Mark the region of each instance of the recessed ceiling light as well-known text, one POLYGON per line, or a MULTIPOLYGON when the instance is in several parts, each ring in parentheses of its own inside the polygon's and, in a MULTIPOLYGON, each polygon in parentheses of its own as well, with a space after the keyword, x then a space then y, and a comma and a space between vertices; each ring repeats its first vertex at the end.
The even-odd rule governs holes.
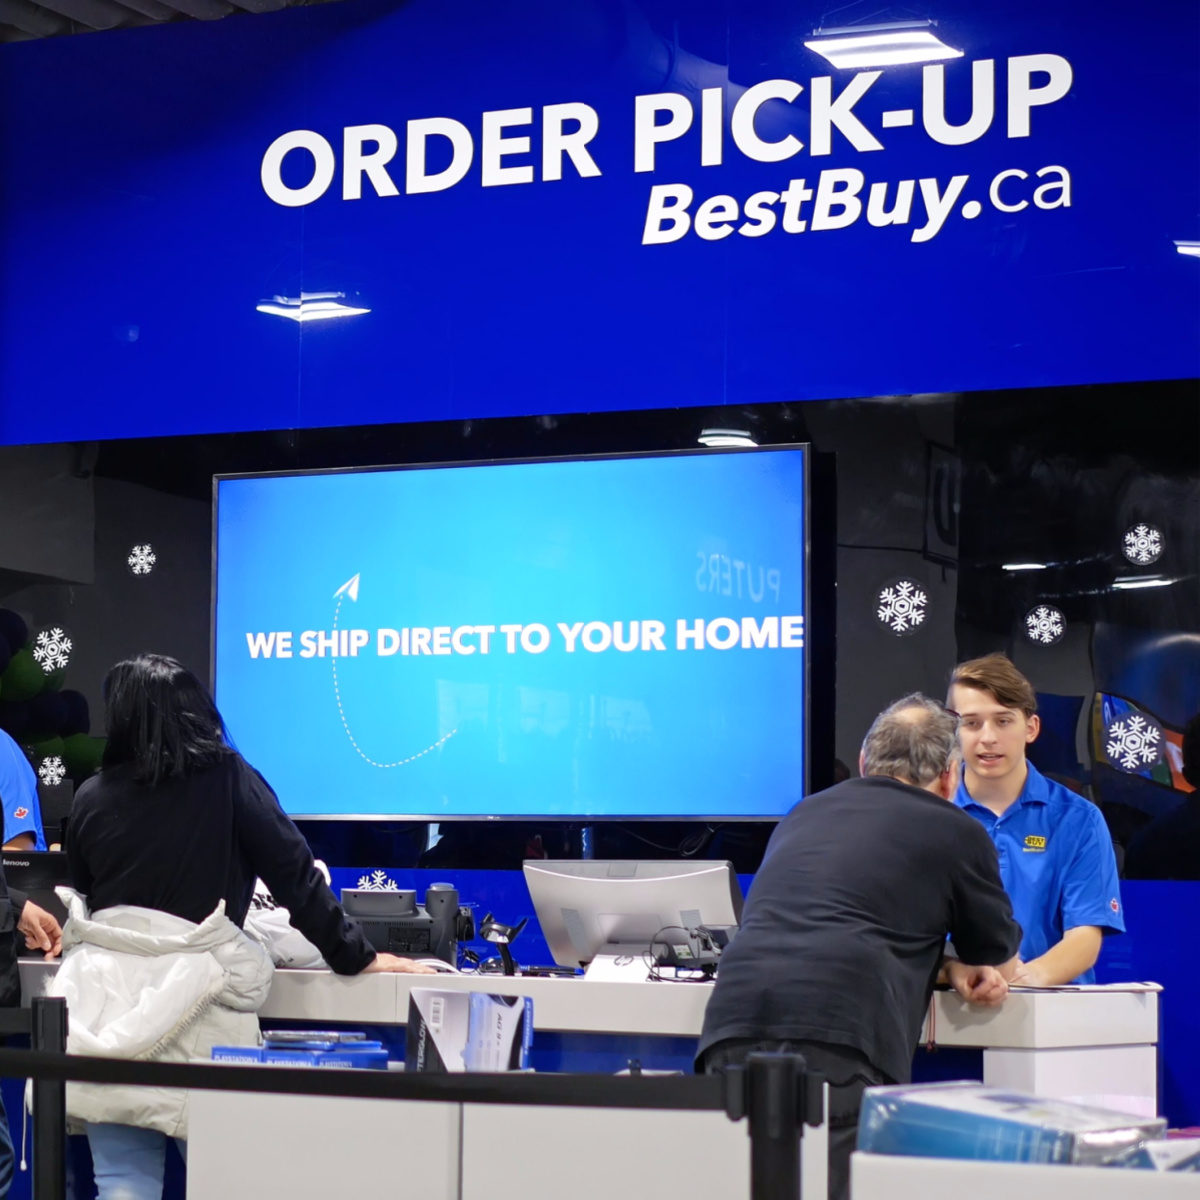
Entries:
POLYGON ((1170 586, 1178 580, 1159 576, 1146 576, 1138 577, 1125 577, 1114 579, 1113 588, 1120 590, 1129 590, 1170 586))
POLYGON ((715 448, 724 447, 756 447, 757 443, 751 436, 748 431, 732 429, 716 428, 707 428, 702 430, 698 439, 699 443, 707 447, 715 448))
POLYGON ((308 293, 302 292, 299 297, 289 297, 277 295, 256 305, 256 310, 266 314, 279 316, 299 322, 334 319, 369 313, 370 309, 341 303, 345 298, 345 292, 324 292, 308 293))
POLYGON ((840 70, 934 62, 963 57, 963 52, 944 43, 930 28, 932 22, 924 21, 852 26, 814 30, 814 38, 804 43, 807 48, 819 54, 840 70))

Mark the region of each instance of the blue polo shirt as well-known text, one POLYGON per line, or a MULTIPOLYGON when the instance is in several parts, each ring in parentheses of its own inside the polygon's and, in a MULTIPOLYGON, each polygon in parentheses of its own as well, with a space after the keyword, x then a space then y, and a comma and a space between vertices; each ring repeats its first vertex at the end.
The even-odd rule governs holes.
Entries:
MULTIPOLYGON (((1016 801, 1000 817, 971 799, 963 777, 954 802, 984 825, 997 849, 1002 880, 1024 934, 1020 952, 1023 962, 1038 958, 1063 939, 1065 930, 1084 925, 1096 926, 1107 932, 1125 932, 1115 856, 1109 832, 1100 810, 1085 798, 1045 777, 1029 762, 1026 782, 1016 801)), ((1094 983, 1094 972, 1090 970, 1073 982, 1094 983)))
POLYGON ((37 788, 37 776, 21 748, 7 733, 0 731, 0 805, 3 811, 3 841, 7 842, 24 833, 32 833, 35 838, 35 849, 45 850, 46 845, 43 834, 37 788))

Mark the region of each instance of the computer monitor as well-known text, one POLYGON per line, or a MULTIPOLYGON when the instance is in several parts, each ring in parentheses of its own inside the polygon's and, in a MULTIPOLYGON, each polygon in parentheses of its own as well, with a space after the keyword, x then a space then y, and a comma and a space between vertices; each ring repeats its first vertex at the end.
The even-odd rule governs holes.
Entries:
POLYGON ((214 676, 218 703, 238 750, 269 780, 285 811, 295 818, 518 819, 778 820, 805 792, 809 623, 807 449, 789 447, 220 478, 215 483, 214 676))
POLYGON ((742 893, 732 865, 729 861, 669 861, 529 860, 524 863, 525 878, 544 935, 556 962, 564 967, 585 965, 598 955, 644 954, 658 933, 665 928, 738 925, 742 909, 742 893))

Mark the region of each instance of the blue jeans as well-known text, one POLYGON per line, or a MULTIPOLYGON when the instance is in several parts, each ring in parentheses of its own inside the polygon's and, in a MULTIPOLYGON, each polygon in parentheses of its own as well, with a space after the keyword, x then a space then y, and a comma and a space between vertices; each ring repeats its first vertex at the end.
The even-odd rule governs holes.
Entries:
MULTIPOLYGON (((167 1136, 159 1132, 129 1125, 102 1123, 88 1123, 87 1132, 93 1160, 98 1200, 161 1200, 165 1167, 167 1136)), ((186 1141, 175 1139, 176 1144, 186 1161, 186 1141)))

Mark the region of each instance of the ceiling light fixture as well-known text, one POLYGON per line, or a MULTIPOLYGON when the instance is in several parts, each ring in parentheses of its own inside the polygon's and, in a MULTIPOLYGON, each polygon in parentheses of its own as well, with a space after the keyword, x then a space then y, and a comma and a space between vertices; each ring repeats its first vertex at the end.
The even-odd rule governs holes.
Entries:
POLYGON ((806 40, 803 44, 841 70, 935 62, 963 57, 963 52, 944 43, 931 29, 932 21, 917 21, 816 29, 812 40, 806 40))
POLYGON ((707 428, 702 430, 698 439, 699 443, 709 448, 734 447, 756 447, 758 443, 751 437, 749 431, 721 428, 707 428))
POLYGON ((1047 569, 1047 564, 1041 563, 1030 562, 1028 563, 1006 563, 1002 565, 1002 569, 1006 571, 1013 572, 1040 570, 1047 569))
POLYGON ((312 321, 333 319, 369 313, 371 309, 338 303, 346 297, 343 292, 301 292, 299 297, 295 298, 277 295, 256 305, 256 311, 282 317, 302 323, 312 321))
POLYGON ((1126 577, 1114 579, 1113 588, 1121 590, 1129 590, 1147 588, 1153 588, 1170 586, 1178 580, 1159 576, 1142 576, 1140 577, 1126 577))
POLYGON ((1200 258, 1200 241, 1188 240, 1175 240, 1174 244, 1178 253, 1182 255, 1196 257, 1200 258))

